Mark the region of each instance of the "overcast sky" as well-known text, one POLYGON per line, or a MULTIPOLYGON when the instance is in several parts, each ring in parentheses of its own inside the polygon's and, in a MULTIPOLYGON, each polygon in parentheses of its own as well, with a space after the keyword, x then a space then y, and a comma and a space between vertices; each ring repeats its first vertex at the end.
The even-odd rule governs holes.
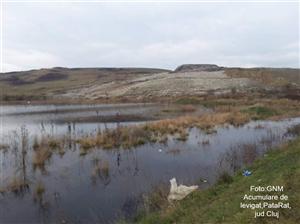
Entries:
POLYGON ((3 58, 5 71, 26 70, 34 68, 57 67, 157 67, 173 69, 181 64, 192 63, 212 63, 224 66, 239 66, 250 67, 257 66, 280 67, 299 67, 299 3, 270 3, 258 4, 218 3, 210 4, 206 3, 188 4, 170 3, 160 4, 150 3, 144 4, 130 3, 93 3, 87 4, 5 3, 3 19, 3 58))

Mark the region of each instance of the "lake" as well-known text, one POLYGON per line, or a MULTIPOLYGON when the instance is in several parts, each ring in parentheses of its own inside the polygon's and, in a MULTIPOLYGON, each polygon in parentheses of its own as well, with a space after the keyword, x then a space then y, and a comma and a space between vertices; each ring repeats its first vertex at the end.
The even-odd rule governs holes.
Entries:
POLYGON ((119 149, 106 150, 100 149, 94 149, 84 156, 80 156, 79 147, 75 142, 70 142, 64 154, 54 153, 43 169, 34 169, 31 162, 33 154, 32 143, 34 137, 44 135, 58 136, 63 135, 69 135, 73 138, 105 128, 114 128, 120 125, 130 125, 152 121, 139 119, 132 121, 115 122, 112 120, 107 122, 87 121, 83 118, 92 116, 131 115, 153 118, 161 109, 162 105, 146 104, 122 104, 118 105, 47 105, 1 106, 1 143, 10 145, 9 149, 0 151, 0 189, 4 189, 0 195, 0 223, 34 223, 38 222, 51 223, 84 223, 88 222, 111 223, 124 218, 129 219, 135 216, 142 205, 142 198, 158 186, 169 187, 169 180, 175 176, 178 183, 187 185, 198 184, 201 190, 213 185, 221 171, 233 172, 259 156, 263 155, 268 149, 292 138, 287 132, 288 128, 300 123, 300 118, 296 118, 279 121, 253 121, 239 127, 227 125, 217 127, 215 133, 207 134, 196 128, 189 129, 189 135, 187 141, 179 141, 169 136, 167 143, 149 143, 129 150, 119 149), (25 178, 29 185, 24 191, 19 192, 5 191, 6 187, 10 185, 13 179, 25 178), (26 155, 21 153, 21 143, 22 139, 21 126, 23 133, 26 132, 28 148, 26 155), (41 182, 44 187, 42 198, 37 197, 35 189, 41 182), (106 167, 101 173, 95 172, 98 166, 106 167), (233 153, 237 154, 237 160, 228 159, 233 153))

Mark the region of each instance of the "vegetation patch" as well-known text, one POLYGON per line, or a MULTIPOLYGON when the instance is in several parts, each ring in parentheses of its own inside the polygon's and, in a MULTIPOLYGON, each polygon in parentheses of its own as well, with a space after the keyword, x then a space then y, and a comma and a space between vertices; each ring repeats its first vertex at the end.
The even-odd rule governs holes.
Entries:
POLYGON ((65 153, 65 145, 67 142, 72 140, 65 137, 57 138, 50 136, 43 136, 39 139, 35 138, 32 146, 34 150, 32 161, 34 168, 41 168, 43 169, 45 164, 51 157, 54 151, 55 152, 59 154, 62 155, 65 153))
POLYGON ((274 116, 279 115, 279 114, 276 109, 271 108, 263 106, 254 106, 249 108, 242 111, 248 113, 251 115, 252 119, 266 119, 266 118, 274 116))
POLYGON ((185 98, 180 98, 175 101, 175 103, 180 104, 184 104, 184 105, 186 104, 191 105, 195 104, 199 104, 201 103, 201 99, 200 98, 192 97, 183 97, 185 98))
POLYGON ((218 184, 229 184, 233 182, 233 178, 229 173, 225 172, 223 172, 219 177, 217 183, 218 184))
POLYGON ((248 69, 242 68, 229 68, 225 69, 226 76, 227 75, 232 78, 248 78, 250 79, 258 82, 265 85, 276 86, 283 86, 287 84, 288 83, 295 83, 299 85, 300 84, 299 75, 299 70, 297 69, 277 68, 279 69, 269 68, 252 68, 248 69))
POLYGON ((12 180, 5 188, 1 189, 0 188, 0 193, 4 193, 11 192, 17 194, 21 194, 25 192, 29 189, 29 184, 24 178, 18 177, 14 177, 12 180))
POLYGON ((50 160, 51 154, 52 156, 52 151, 48 148, 44 147, 46 148, 38 148, 35 152, 33 157, 32 162, 35 168, 43 168, 45 164, 45 163, 49 158, 50 160))
POLYGON ((240 112, 233 112, 231 113, 223 113, 207 114, 200 116, 182 116, 175 119, 167 119, 159 121, 151 122, 144 124, 127 127, 128 126, 120 126, 115 129, 107 129, 97 133, 95 136, 87 136, 82 138, 77 141, 85 151, 96 146, 106 149, 119 148, 119 147, 126 148, 134 147, 151 142, 158 142, 162 143, 167 141, 169 135, 173 135, 178 141, 186 141, 188 137, 187 129, 190 128, 195 127, 210 133, 214 126, 227 123, 236 126, 242 125, 249 121, 249 116, 240 112))

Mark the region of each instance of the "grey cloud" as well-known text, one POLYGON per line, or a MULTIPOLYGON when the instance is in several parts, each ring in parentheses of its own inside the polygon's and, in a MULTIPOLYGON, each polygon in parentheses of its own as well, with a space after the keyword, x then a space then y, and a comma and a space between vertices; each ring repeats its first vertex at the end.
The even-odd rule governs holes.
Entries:
POLYGON ((226 66, 263 66, 286 67, 299 67, 299 9, 296 4, 291 3, 243 4, 178 4, 171 3, 159 4, 111 4, 107 3, 99 4, 31 4, 7 4, 4 8, 4 67, 6 71, 58 66, 75 67, 132 66, 140 66, 172 68, 184 63, 214 63, 226 66))

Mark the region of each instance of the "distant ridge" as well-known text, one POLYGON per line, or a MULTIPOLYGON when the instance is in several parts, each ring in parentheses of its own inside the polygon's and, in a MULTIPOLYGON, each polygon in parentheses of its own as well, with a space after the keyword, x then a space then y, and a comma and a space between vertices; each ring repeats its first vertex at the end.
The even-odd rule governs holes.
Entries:
POLYGON ((174 72, 196 72, 205 71, 209 72, 214 71, 219 71, 225 68, 221 67, 217 66, 219 65, 211 64, 183 64, 175 69, 174 72))

